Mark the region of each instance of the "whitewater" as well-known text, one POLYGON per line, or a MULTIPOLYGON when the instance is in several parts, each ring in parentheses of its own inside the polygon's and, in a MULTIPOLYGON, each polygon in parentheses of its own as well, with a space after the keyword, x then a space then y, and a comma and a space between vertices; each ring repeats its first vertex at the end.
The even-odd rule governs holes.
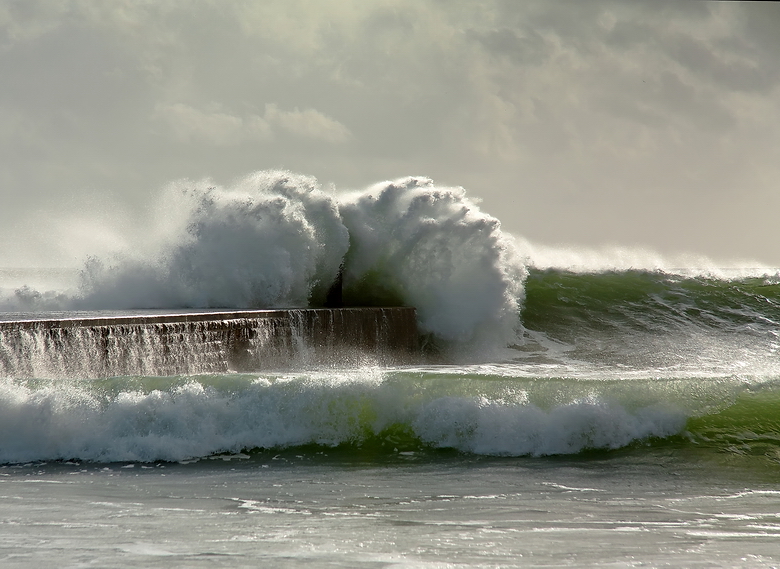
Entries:
POLYGON ((669 258, 629 249, 587 251, 537 246, 508 233, 461 188, 441 186, 424 177, 407 177, 348 193, 320 185, 313 177, 282 171, 260 171, 224 187, 207 180, 169 183, 150 208, 150 215, 111 253, 90 254, 77 269, 0 269, 0 318, 5 320, 203 310, 323 307, 333 283, 340 282, 345 306, 414 306, 422 339, 418 361, 400 366, 333 355, 325 365, 300 359, 274 369, 235 373, 146 374, 88 379, 67 373, 16 375, 6 366, 11 338, 0 331, 0 557, 4 566, 274 566, 405 567, 646 566, 768 567, 780 565, 776 544, 780 531, 780 271, 768 267, 721 265, 696 257, 669 258))

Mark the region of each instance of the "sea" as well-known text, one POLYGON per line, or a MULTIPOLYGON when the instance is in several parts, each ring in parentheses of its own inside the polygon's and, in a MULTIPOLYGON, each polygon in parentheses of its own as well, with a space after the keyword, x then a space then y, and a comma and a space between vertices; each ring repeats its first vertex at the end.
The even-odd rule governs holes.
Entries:
MULTIPOLYGON (((79 268, 0 269, 0 319, 9 320, 174 310, 319 306, 335 278, 343 282, 343 302, 349 306, 414 305, 422 340, 418 359, 398 365, 339 357, 314 365, 303 360, 257 371, 85 378, 67 374, 0 372, 0 566, 5 567, 778 567, 780 556, 780 270, 763 267, 718 267, 698 259, 684 267, 637 254, 621 261, 594 254, 535 255, 458 188, 441 187, 424 178, 403 178, 344 195, 320 186, 312 178, 286 172, 256 172, 224 188, 208 182, 177 182, 166 189, 153 218, 129 248, 109 257, 89 256, 79 268)), ((9 340, 0 334, 0 362, 9 340)))

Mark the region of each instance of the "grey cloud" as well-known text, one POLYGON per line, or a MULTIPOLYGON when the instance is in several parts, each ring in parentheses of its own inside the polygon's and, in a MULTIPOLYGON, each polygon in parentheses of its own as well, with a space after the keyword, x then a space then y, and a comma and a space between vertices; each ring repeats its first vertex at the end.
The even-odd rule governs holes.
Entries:
POLYGON ((280 109, 275 103, 266 104, 264 115, 250 114, 242 116, 214 104, 204 109, 181 103, 157 105, 155 109, 155 117, 168 126, 173 136, 180 141, 188 143, 203 143, 216 146, 236 146, 249 141, 271 141, 276 137, 275 130, 288 133, 296 137, 333 143, 341 143, 352 137, 350 132, 344 125, 312 108, 287 110, 280 109))
POLYGON ((11 101, 17 105, 49 111, 58 110, 72 112, 89 117, 110 115, 114 102, 138 94, 136 77, 131 57, 119 49, 100 32, 83 26, 63 26, 41 37, 38 41, 17 43, 0 54, 0 72, 4 79, 4 86, 0 95, 0 100, 11 101))
POLYGON ((767 69, 759 67, 759 63, 732 58, 726 61, 715 52, 712 47, 707 45, 702 41, 692 37, 679 34, 675 34, 664 38, 663 44, 670 56, 694 74, 703 76, 705 79, 732 90, 741 91, 765 91, 780 80, 777 76, 772 76, 767 69))
POLYGON ((641 45, 652 43, 657 39, 657 32, 649 25, 641 21, 625 20, 617 20, 604 37, 605 42, 609 45, 621 49, 632 48, 641 45))
POLYGON ((486 31, 469 31, 471 35, 489 51, 494 54, 508 57, 514 64, 523 65, 540 65, 548 58, 549 50, 543 38, 536 32, 532 30, 524 30, 520 31, 507 28, 500 28, 486 31))
POLYGON ((241 144, 249 140, 270 140, 272 136, 270 125, 261 117, 254 115, 243 117, 233 115, 218 108, 208 111, 201 110, 182 103, 158 105, 155 110, 156 115, 169 126, 174 136, 182 142, 199 142, 221 146, 233 146, 241 144))
MULTIPOLYGON (((409 174, 433 176, 438 182, 464 186, 509 228, 531 239, 569 241, 614 240, 640 235, 651 245, 675 247, 675 234, 663 235, 652 222, 636 214, 637 209, 688 220, 706 253, 729 240, 700 219, 701 196, 722 196, 705 204, 713 211, 749 194, 766 205, 751 212, 759 218, 778 204, 776 187, 780 174, 767 148, 780 125, 778 96, 779 6, 698 2, 488 0, 480 3, 430 0, 225 2, 208 0, 157 3, 118 0, 110 3, 73 0, 59 3, 31 0, 0 3, 0 150, 6 158, 0 166, 0 223, 25 218, 26 212, 93 190, 117 198, 118 207, 143 206, 151 192, 173 178, 210 176, 221 182, 260 168, 290 168, 345 188, 409 174)), ((754 245, 738 237, 739 229, 756 225, 747 212, 731 224, 732 241, 747 251, 754 245)), ((768 233, 762 251, 776 257, 768 233)))
POLYGON ((344 125, 330 117, 312 108, 300 110, 296 108, 290 111, 282 110, 275 104, 266 104, 264 119, 268 122, 277 125, 282 129, 297 136, 334 143, 344 142, 352 136, 350 131, 344 125))
POLYGON ((621 117, 626 119, 634 123, 654 128, 662 128, 667 124, 663 113, 649 105, 646 98, 638 97, 632 97, 629 95, 612 92, 596 95, 593 100, 594 107, 601 112, 610 116, 621 117))
POLYGON ((659 97, 680 121, 691 122, 703 129, 718 132, 723 132, 735 126, 736 120, 728 109, 716 98, 681 80, 679 76, 670 71, 662 73, 658 81, 659 97))

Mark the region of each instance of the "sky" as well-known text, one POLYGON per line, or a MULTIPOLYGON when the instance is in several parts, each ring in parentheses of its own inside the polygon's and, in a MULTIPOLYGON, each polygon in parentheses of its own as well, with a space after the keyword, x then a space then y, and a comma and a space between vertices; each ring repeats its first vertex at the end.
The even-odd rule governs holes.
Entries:
POLYGON ((778 223, 780 199, 780 3, 626 1, 292 0, 273 1, 207 0, 0 0, 0 266, 77 265, 88 248, 101 250, 125 243, 162 188, 174 180, 208 178, 223 185, 256 170, 281 168, 316 177, 323 186, 349 191, 409 175, 426 175, 442 186, 461 186, 510 233, 539 246, 643 248, 665 255, 705 255, 717 261, 780 266, 778 223))

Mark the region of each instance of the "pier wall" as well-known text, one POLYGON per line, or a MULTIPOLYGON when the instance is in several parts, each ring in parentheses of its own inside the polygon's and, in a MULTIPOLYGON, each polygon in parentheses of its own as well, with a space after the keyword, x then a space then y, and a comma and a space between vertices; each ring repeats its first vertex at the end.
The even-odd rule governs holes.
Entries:
POLYGON ((95 378, 125 375, 163 375, 280 369, 298 366, 352 366, 364 363, 405 363, 415 360, 419 347, 415 309, 406 307, 387 308, 351 308, 263 310, 41 320, 0 321, 0 377, 28 378, 45 377, 72 377, 95 378))

